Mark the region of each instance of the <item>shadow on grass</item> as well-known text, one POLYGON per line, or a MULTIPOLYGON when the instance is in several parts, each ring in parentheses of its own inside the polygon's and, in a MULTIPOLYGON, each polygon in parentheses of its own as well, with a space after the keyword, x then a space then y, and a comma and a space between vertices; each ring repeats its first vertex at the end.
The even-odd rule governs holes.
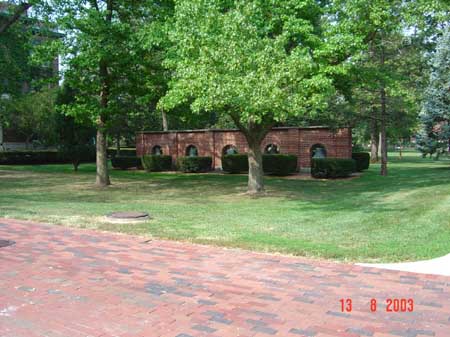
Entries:
POLYGON ((450 190, 448 175, 449 161, 436 162, 425 159, 406 156, 402 160, 393 158, 389 166, 389 177, 378 176, 379 165, 374 165, 360 177, 352 180, 296 180, 271 177, 266 178, 267 196, 253 199, 243 195, 247 184, 247 175, 160 173, 149 173, 142 171, 111 171, 113 185, 104 189, 94 188, 95 165, 82 165, 79 172, 73 172, 70 165, 0 167, 0 215, 30 217, 64 222, 68 216, 82 217, 83 224, 95 222, 95 217, 113 209, 148 207, 158 213, 151 225, 129 226, 97 225, 104 229, 128 232, 150 233, 158 237, 208 243, 247 248, 288 252, 300 255, 315 255, 344 258, 370 257, 377 258, 383 256, 391 260, 402 258, 428 257, 448 252, 448 222, 441 204, 433 208, 430 202, 433 197, 447 195, 450 190), (433 215, 431 222, 421 218, 422 214, 433 215))
MULTIPOLYGON (((11 193, 6 197, 10 200, 35 201, 43 198, 41 189, 44 182, 52 192, 45 195, 45 199, 50 202, 64 201, 69 202, 87 202, 105 203, 121 201, 121 193, 111 193, 123 191, 123 196, 131 197, 134 191, 137 195, 148 193, 156 194, 164 198, 176 196, 188 203, 199 203, 199 195, 204 202, 219 197, 231 197, 239 195, 246 191, 247 175, 218 174, 148 173, 144 171, 131 170, 127 171, 111 170, 112 186, 105 189, 94 188, 95 164, 86 164, 81 166, 79 172, 74 172, 70 165, 60 165, 0 167, 0 174, 4 170, 26 173, 30 172, 36 174, 29 178, 11 175, 4 179, 0 178, 0 183, 5 191, 20 189, 26 193, 20 194, 11 193)), ((448 161, 437 162, 418 157, 406 156, 402 159, 392 158, 388 177, 383 177, 378 174, 379 165, 374 165, 359 178, 351 180, 294 180, 271 177, 265 180, 269 198, 275 198, 295 202, 299 201, 306 202, 311 208, 337 211, 375 213, 382 211, 401 211, 407 209, 393 203, 386 204, 385 199, 394 193, 418 191, 423 188, 430 188, 441 185, 443 180, 447 179, 448 161)))

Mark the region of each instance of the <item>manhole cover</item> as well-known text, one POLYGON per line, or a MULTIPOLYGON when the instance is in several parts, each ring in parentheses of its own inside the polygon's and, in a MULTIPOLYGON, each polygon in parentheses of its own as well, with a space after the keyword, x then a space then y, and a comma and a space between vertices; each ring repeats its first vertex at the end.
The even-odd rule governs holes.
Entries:
POLYGON ((108 221, 117 222, 135 222, 144 221, 150 219, 150 217, 148 213, 144 212, 138 212, 132 211, 130 212, 115 212, 109 213, 106 217, 108 221))
POLYGON ((0 238, 0 248, 6 247, 9 246, 16 244, 15 243, 14 241, 6 240, 1 240, 0 238))
POLYGON ((135 219, 148 218, 149 216, 149 214, 144 212, 114 212, 107 215, 108 217, 116 219, 135 219))

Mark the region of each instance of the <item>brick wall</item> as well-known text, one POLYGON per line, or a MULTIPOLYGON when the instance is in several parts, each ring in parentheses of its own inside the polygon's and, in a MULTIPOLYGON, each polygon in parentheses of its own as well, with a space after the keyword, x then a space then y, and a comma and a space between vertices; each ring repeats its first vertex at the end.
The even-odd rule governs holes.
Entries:
MULTIPOLYGON (((198 150, 199 156, 211 156, 213 159, 213 164, 215 168, 221 168, 221 158, 224 148, 228 145, 232 145, 236 147, 239 153, 245 153, 249 149, 244 135, 239 130, 194 130, 192 131, 154 132, 143 132, 138 134, 136 138, 137 142, 136 150, 138 156, 151 153, 153 146, 157 145, 161 146, 164 154, 171 155, 175 162, 178 157, 186 155, 186 148, 190 145, 196 146, 198 150)), ((269 144, 276 144, 279 148, 281 153, 297 155, 299 167, 310 167, 311 147, 317 144, 324 146, 328 157, 351 158, 351 146, 352 140, 350 128, 342 128, 334 131, 324 127, 314 127, 302 128, 290 127, 288 128, 275 128, 271 130, 265 138, 262 144, 262 151, 269 144)))

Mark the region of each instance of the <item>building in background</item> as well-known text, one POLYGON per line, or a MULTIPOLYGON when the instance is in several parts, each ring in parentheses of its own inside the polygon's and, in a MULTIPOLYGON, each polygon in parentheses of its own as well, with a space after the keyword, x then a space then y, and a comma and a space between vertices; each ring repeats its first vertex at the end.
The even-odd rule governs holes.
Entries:
MULTIPOLYGON (((28 16, 27 9, 21 14, 18 20, 13 23, 8 30, 0 33, 0 69, 1 73, 0 82, 0 124, 0 151, 11 150, 19 150, 31 147, 38 142, 32 142, 19 132, 18 127, 12 120, 10 123, 5 123, 5 115, 7 115, 7 110, 15 100, 28 94, 46 87, 50 88, 58 86, 59 61, 57 56, 47 64, 38 66, 31 64, 30 59, 33 47, 49 39, 56 39, 61 37, 62 35, 48 28, 40 21, 28 16)), ((2 1, 0 4, 0 27, 12 17, 18 7, 9 3, 2 1)))
MULTIPOLYGON (((213 161, 213 169, 221 169, 222 165, 221 159, 223 155, 234 153, 247 153, 248 145, 244 135, 238 130, 233 129, 217 130, 210 130, 192 130, 160 132, 139 132, 136 136, 136 148, 137 156, 142 156, 146 154, 163 155, 170 155, 175 163, 178 157, 187 156, 211 156, 213 161)), ((279 153, 297 155, 299 168, 310 168, 312 157, 321 157, 352 158, 352 135, 351 128, 340 128, 336 130, 321 126, 312 126, 310 127, 281 127, 273 128, 264 139, 261 150, 265 153, 279 153)))

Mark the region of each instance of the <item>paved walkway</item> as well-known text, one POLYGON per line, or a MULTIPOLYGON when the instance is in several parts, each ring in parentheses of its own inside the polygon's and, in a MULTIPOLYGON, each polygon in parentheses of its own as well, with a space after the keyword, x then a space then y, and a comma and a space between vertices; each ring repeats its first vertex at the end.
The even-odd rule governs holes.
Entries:
POLYGON ((363 266, 394 270, 413 272, 419 273, 441 275, 450 277, 450 254, 433 259, 420 261, 410 262, 396 263, 376 264, 364 263, 358 264, 363 266))
POLYGON ((164 241, 146 241, 142 238, 0 219, 0 240, 15 240, 15 245, 0 248, 0 337, 6 337, 151 336, 183 337, 194 336, 281 336, 285 337, 312 336, 323 337, 327 336, 354 337, 358 336, 393 337, 450 336, 450 277, 426 275, 375 269, 359 266, 264 254, 164 241), (386 312, 385 301, 389 299, 414 299, 413 312, 386 312), (352 298, 352 312, 341 312, 340 298, 352 298), (370 312, 370 301, 373 297, 378 301, 377 312, 370 312))

